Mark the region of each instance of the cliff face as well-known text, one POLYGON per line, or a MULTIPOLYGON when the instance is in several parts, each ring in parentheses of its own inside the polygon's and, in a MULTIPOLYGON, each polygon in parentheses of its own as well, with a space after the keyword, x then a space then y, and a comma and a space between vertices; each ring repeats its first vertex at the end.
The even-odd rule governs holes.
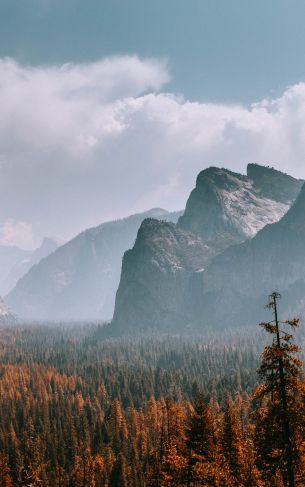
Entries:
POLYGON ((247 176, 242 175, 223 169, 212 167, 203 171, 198 175, 195 188, 192 192, 187 202, 185 211, 178 221, 179 227, 197 234, 209 245, 220 251, 233 244, 239 243, 253 236, 266 225, 280 219, 287 211, 301 189, 302 182, 272 169, 252 164, 248 165, 247 176))
POLYGON ((166 327, 168 331, 176 330, 182 327, 187 328, 195 316, 198 303, 200 275, 211 257, 212 251, 196 236, 179 228, 172 223, 146 218, 140 227, 134 247, 124 254, 120 284, 117 293, 115 311, 113 321, 116 331, 125 331, 133 328, 139 331, 166 327))
POLYGON ((298 208, 303 197, 299 197, 294 207, 284 216, 303 183, 270 168, 262 168, 256 165, 249 165, 247 177, 223 169, 210 168, 200 173, 187 203, 185 213, 179 218, 177 226, 153 220, 145 220, 140 229, 134 247, 124 255, 120 284, 116 298, 113 328, 117 332, 145 330, 155 328, 165 331, 175 330, 180 331, 188 328, 199 329, 210 325, 216 327, 240 325, 258 320, 267 295, 276 288, 286 290, 288 282, 295 283, 303 274, 303 259, 305 252, 301 238, 300 224, 294 226, 295 231, 288 232, 289 221, 303 218, 305 211, 298 208), (272 186, 278 182, 281 192, 272 186), (301 269, 293 269, 299 265, 301 269))
POLYGON ((281 308, 284 315, 304 314, 305 306, 305 186, 304 186, 294 205, 280 221, 264 228, 252 239, 240 245, 234 246, 216 257, 206 270, 203 277, 202 308, 204 323, 211 322, 216 326, 235 324, 239 325, 255 323, 262 317, 262 311, 268 295, 275 290, 280 292, 283 296, 281 308))

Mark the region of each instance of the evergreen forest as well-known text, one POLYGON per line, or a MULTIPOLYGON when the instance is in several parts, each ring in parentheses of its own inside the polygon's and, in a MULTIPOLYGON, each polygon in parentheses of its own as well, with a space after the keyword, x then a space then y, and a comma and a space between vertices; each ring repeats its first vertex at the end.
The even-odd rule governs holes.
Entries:
POLYGON ((219 332, 207 331, 203 336, 150 336, 134 338, 105 338, 102 326, 95 324, 34 324, 1 327, 0 335, 0 487, 22 486, 27 487, 150 487, 190 486, 225 487, 299 487, 305 485, 305 386, 301 351, 305 336, 297 319, 282 324, 278 343, 276 326, 272 321, 254 329, 219 332))

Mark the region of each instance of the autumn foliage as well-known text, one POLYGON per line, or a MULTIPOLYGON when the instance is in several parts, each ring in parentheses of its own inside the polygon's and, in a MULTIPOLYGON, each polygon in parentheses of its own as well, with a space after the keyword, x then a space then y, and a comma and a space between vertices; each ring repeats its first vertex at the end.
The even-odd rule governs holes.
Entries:
MULTIPOLYGON (((240 338, 244 344, 243 349, 233 347, 234 338, 227 337, 227 348, 215 337, 205 344, 202 339, 192 341, 173 339, 139 341, 134 343, 127 341, 100 342, 95 328, 62 330, 53 328, 27 327, 0 330, 0 486, 91 487, 189 487, 193 486, 234 487, 283 487, 287 485, 285 447, 282 434, 281 410, 276 375, 276 359, 271 360, 272 345, 268 345, 263 354, 258 384, 255 357, 258 348, 252 335, 240 338), (239 368, 242 361, 249 372, 240 375, 239 368), (208 371, 201 375, 202 362, 208 371), (273 368, 273 379, 270 370, 270 362, 273 368)), ((286 375, 296 486, 304 486, 305 443, 304 438, 305 404, 305 385, 300 361, 296 356, 294 361, 285 363, 286 370, 291 363, 291 373, 286 375)), ((286 348, 284 357, 294 357, 295 348, 286 348)))

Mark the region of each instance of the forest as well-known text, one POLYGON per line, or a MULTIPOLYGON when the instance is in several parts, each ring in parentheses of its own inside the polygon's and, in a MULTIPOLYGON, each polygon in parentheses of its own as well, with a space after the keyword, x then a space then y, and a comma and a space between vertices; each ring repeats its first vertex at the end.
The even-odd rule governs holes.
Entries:
POLYGON ((0 328, 0 487, 22 486, 70 487, 161 487, 165 486, 258 487, 299 487, 305 485, 305 386, 302 361, 305 335, 296 319, 280 324, 281 332, 272 321, 247 330, 240 329, 223 332, 206 331, 202 336, 150 336, 105 339, 102 326, 97 324, 36 324, 18 325, 0 328))

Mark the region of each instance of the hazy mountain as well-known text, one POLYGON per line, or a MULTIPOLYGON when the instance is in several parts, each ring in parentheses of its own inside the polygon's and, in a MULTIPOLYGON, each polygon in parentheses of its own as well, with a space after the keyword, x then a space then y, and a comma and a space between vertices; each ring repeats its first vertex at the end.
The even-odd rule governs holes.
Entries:
POLYGON ((58 320, 101 319, 111 318, 113 313, 115 295, 119 282, 123 252, 133 245, 139 226, 146 217, 160 218, 176 222, 182 212, 171 213, 161 209, 153 209, 141 214, 137 214, 121 220, 105 223, 97 227, 86 230, 64 245, 60 247, 37 265, 33 266, 25 276, 19 280, 16 286, 7 297, 7 302, 18 316, 28 319, 54 319, 58 320))
MULTIPOLYGON (((228 297, 220 311, 220 316, 227 314, 230 322, 234 306, 230 300, 229 295, 234 292, 231 285, 231 270, 227 271, 231 257, 236 248, 234 266, 238 275, 241 268, 237 258, 244 247, 231 246, 255 236, 260 229, 271 223, 279 220, 286 212, 299 192, 303 182, 270 168, 249 164, 247 176, 237 174, 227 170, 213 167, 201 172, 197 179, 195 188, 189 197, 184 215, 179 218, 177 227, 148 222, 143 222, 133 249, 124 255, 120 285, 117 294, 113 325, 118 331, 156 327, 167 329, 185 327, 191 324, 200 327, 204 321, 212 323, 217 315, 214 309, 218 304, 218 293, 222 293, 222 286, 226 286, 228 297), (185 264, 191 256, 198 265, 192 267, 185 264), (217 259, 217 255, 229 247, 228 251, 217 259), (183 239, 176 236, 183 230, 183 239), (281 190, 274 188, 278 184, 281 190)), ((250 261, 244 260, 241 272, 246 275, 246 269, 252 268, 250 261)), ((263 269, 259 268, 258 276, 263 273, 263 269)))
POLYGON ((25 275, 29 270, 32 266, 38 263, 44 258, 50 254, 57 249, 58 245, 54 239, 50 238, 44 238, 44 239, 40 247, 39 247, 33 251, 21 251, 19 254, 19 258, 14 261, 10 267, 5 277, 2 282, 1 289, 2 296, 9 293, 15 286, 19 279, 25 275))
POLYGON ((23 262, 28 260, 33 252, 21 249, 15 246, 7 246, 1 245, 0 248, 0 295, 4 295, 11 289, 7 281, 8 277, 10 273, 14 267, 19 265, 23 262))
POLYGON ((55 240, 50 238, 45 238, 40 247, 34 250, 24 250, 14 246, 0 246, 0 295, 5 295, 13 289, 19 279, 35 264, 55 250, 58 246, 55 240))

